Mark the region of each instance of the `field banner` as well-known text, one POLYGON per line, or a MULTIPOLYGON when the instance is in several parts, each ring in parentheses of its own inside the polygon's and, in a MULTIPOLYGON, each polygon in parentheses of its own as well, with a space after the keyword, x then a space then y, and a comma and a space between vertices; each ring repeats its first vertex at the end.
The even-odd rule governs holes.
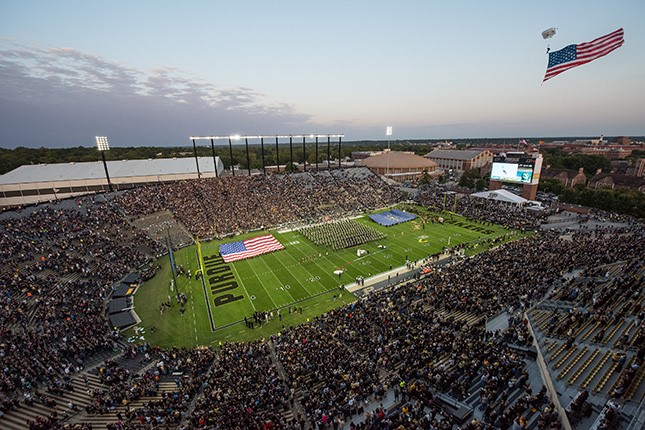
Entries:
POLYGON ((284 249, 284 247, 274 236, 269 234, 270 235, 260 236, 242 241, 232 242, 220 245, 219 251, 221 256, 226 263, 253 257, 278 250, 284 249))
POLYGON ((377 223, 383 226, 391 226, 412 220, 413 219, 417 218, 417 216, 403 211, 397 210, 390 210, 390 211, 374 214, 369 215, 370 218, 377 223))

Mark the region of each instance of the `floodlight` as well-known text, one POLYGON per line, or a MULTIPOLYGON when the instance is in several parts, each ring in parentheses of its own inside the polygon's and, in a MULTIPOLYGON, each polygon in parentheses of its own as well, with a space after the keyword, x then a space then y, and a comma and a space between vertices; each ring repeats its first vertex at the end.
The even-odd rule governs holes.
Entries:
POLYGON ((95 136, 97 148, 100 151, 105 151, 109 150, 109 147, 108 138, 104 136, 95 136))
POLYGON ((97 148, 101 153, 103 164, 110 193, 113 189, 110 179, 106 160, 105 155, 105 151, 109 151, 109 145, 107 137, 103 136, 95 136, 97 148))
POLYGON ((387 126, 386 131, 386 136, 392 136, 393 129, 392 126, 387 126))
POLYGON ((312 134, 308 135, 290 134, 278 135, 263 134, 259 135, 239 135, 217 136, 190 136, 189 139, 192 140, 240 140, 243 138, 253 139, 268 138, 296 138, 307 137, 311 138, 318 137, 328 137, 332 138, 345 137, 345 134, 312 134))

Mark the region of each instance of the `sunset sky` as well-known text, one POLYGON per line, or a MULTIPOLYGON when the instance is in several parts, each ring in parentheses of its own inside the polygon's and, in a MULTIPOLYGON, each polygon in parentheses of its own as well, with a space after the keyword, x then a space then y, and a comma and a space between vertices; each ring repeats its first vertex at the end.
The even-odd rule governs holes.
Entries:
POLYGON ((384 139, 386 126, 394 126, 394 139, 454 139, 462 137, 498 137, 630 135, 645 135, 645 2, 641 1, 400 1, 56 1, 0 0, 0 147, 41 147, 92 146, 96 135, 106 135, 113 146, 187 145, 191 134, 234 134, 345 133, 345 140, 384 139), (626 44, 605 57, 572 69, 542 84, 547 62, 546 47, 557 50, 571 44, 587 42, 623 26, 626 44), (541 31, 557 26, 557 34, 548 41, 542 40, 541 31))

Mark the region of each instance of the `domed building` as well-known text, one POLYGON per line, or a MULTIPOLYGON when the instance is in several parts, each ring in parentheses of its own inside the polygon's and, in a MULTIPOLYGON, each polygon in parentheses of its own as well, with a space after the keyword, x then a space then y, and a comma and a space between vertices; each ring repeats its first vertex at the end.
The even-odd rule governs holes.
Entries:
POLYGON ((379 154, 371 156, 363 160, 361 165, 368 167, 374 173, 399 182, 412 181, 419 179, 425 171, 432 176, 437 176, 441 174, 437 169, 437 163, 424 157, 407 152, 386 151, 379 154))

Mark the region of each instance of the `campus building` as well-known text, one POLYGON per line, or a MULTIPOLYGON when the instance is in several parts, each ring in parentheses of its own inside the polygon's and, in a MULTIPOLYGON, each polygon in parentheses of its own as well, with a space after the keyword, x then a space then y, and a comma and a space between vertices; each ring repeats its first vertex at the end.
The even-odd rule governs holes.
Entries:
POLYGON ((548 166, 542 173, 542 179, 553 179, 557 180, 562 183, 565 187, 572 188, 579 184, 586 184, 587 180, 586 176, 584 173, 584 167, 577 170, 573 169, 557 169, 551 168, 548 166))
POLYGON ((437 169, 437 163, 412 153, 391 151, 384 151, 383 153, 369 157, 361 161, 361 165, 367 167, 374 173, 399 182, 412 181, 419 179, 425 171, 432 176, 441 174, 437 169))
POLYGON ((438 164, 438 167, 448 170, 451 169, 459 171, 464 171, 476 168, 479 169, 492 162, 493 155, 491 151, 487 150, 458 150, 436 149, 424 156, 438 164))

